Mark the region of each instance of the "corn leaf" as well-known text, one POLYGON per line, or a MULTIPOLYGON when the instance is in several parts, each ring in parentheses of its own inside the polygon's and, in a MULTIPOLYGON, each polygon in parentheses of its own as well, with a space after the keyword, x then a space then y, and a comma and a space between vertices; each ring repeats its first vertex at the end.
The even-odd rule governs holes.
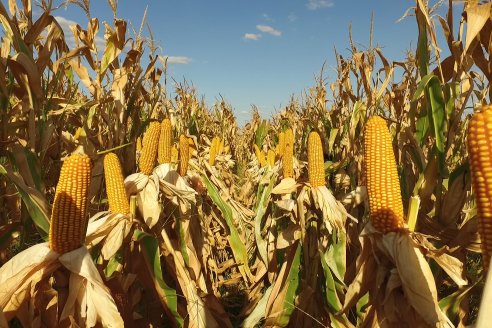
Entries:
POLYGON ((41 193, 35 189, 27 186, 21 178, 1 165, 0 166, 0 174, 4 175, 14 184, 20 195, 22 200, 26 206, 28 212, 43 239, 46 239, 49 231, 49 222, 50 222, 47 205, 46 201, 41 193))
POLYGON ((266 308, 266 312, 268 316, 264 326, 273 327, 286 327, 295 308, 295 300, 299 292, 300 282, 300 268, 301 250, 302 246, 298 242, 295 252, 291 251, 279 274, 278 278, 275 283, 266 308))
POLYGON ((183 319, 177 311, 177 296, 176 291, 167 285, 163 279, 163 274, 162 276, 160 257, 158 241, 152 236, 140 230, 136 230, 134 233, 134 238, 141 244, 145 257, 147 266, 152 276, 155 280, 155 285, 158 293, 162 300, 164 301, 179 327, 183 327, 183 319))
POLYGON ((208 193, 212 200, 222 213, 230 231, 228 238, 234 256, 241 272, 246 281, 249 281, 249 277, 251 277, 251 272, 249 266, 248 255, 247 250, 244 244, 241 240, 238 232, 234 223, 232 208, 223 200, 214 184, 209 179, 204 173, 202 177, 207 187, 208 193))

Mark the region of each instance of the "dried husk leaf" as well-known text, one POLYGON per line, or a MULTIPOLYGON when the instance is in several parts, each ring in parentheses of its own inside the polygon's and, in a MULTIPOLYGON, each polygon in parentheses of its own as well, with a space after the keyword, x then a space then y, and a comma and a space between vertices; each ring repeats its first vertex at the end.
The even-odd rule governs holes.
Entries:
POLYGON ((2 308, 6 318, 10 320, 23 303, 30 295, 30 291, 35 284, 54 271, 61 265, 56 261, 59 255, 55 251, 50 250, 47 243, 41 243, 33 246, 19 253, 2 266, 0 268, 0 284, 2 291, 0 294, 0 308, 2 308))
POLYGON ((178 172, 172 168, 171 164, 162 164, 157 166, 154 171, 159 179, 160 187, 164 193, 175 205, 194 204, 196 203, 196 191, 188 185, 184 177, 180 176, 178 172), (182 202, 178 202, 180 198, 182 202))
POLYGON ((279 184, 272 189, 272 194, 290 194, 296 191, 297 187, 296 181, 292 178, 285 178, 281 180, 279 184))
POLYGON ((378 246, 383 248, 392 259, 395 264, 399 274, 405 296, 409 302, 426 323, 432 326, 446 326, 448 321, 446 317, 441 311, 438 304, 436 285, 432 272, 427 262, 421 252, 408 234, 392 232, 383 235, 381 241, 378 246))
POLYGON ((114 301, 109 291, 106 287, 86 247, 84 246, 70 252, 62 255, 57 259, 71 272, 68 299, 60 317, 61 321, 75 311, 75 298, 78 302, 80 307, 75 313, 87 313, 86 325, 93 328, 99 320, 105 327, 124 327, 123 319, 121 317, 114 301))
POLYGON ((153 174, 149 176, 141 173, 135 173, 128 176, 125 180, 125 188, 128 195, 137 195, 137 204, 144 221, 150 229, 157 224, 161 211, 161 207, 159 201, 159 180, 157 175, 153 174))

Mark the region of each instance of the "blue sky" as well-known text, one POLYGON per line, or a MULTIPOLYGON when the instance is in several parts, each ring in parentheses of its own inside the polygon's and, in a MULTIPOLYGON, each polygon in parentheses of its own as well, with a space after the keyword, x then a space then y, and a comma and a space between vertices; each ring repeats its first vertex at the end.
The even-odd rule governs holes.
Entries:
MULTIPOLYGON (((374 14, 374 27, 373 44, 381 47, 386 58, 392 61, 403 60, 407 49, 415 49, 418 34, 415 17, 409 17, 400 22, 396 22, 416 1, 373 0, 359 1, 344 0, 267 0, 245 1, 223 0, 161 0, 119 0, 117 16, 126 19, 138 29, 146 7, 148 8, 147 19, 156 41, 161 48, 160 54, 170 56, 168 88, 172 92, 172 79, 181 82, 185 79, 193 83, 200 95, 204 95, 208 105, 212 104, 222 96, 233 106, 238 121, 242 123, 250 118, 252 103, 258 107, 262 116, 268 117, 286 105, 292 95, 298 96, 315 82, 315 77, 326 62, 325 76, 328 84, 336 78, 334 48, 344 55, 348 55, 349 40, 348 28, 351 23, 354 41, 362 47, 369 45, 369 37, 371 14, 374 14)), ((66 25, 76 22, 85 28, 88 20, 78 6, 58 9, 54 14, 66 25)), ((100 19, 100 37, 103 37, 103 21, 112 21, 112 11, 105 0, 92 0, 91 5, 91 15, 100 19)))

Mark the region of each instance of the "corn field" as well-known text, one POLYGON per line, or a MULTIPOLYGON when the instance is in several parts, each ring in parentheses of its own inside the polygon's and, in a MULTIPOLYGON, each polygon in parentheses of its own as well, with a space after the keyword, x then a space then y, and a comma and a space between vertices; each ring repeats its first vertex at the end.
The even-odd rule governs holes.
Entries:
MULTIPOLYGON (((253 106, 251 120, 241 127, 226 99, 207 106, 193 85, 185 82, 172 85, 175 96, 169 95, 166 58, 156 54, 154 40, 142 36, 143 20, 139 31, 130 28, 126 20, 117 17, 117 3, 109 0, 115 19, 101 27, 97 18, 88 18, 87 26, 72 25, 75 47, 70 47, 49 0, 1 1, 0 20, 3 28, 0 53, 0 327, 491 327, 492 282, 486 283, 492 248, 492 104, 492 2, 465 1, 460 21, 453 20, 455 7, 451 0, 432 5, 424 0, 412 2, 405 19, 413 20, 418 42, 403 61, 392 61, 377 47, 360 48, 348 37, 349 56, 336 52, 336 79, 328 81, 321 72, 307 91, 269 118, 263 118, 253 106), (33 19, 33 5, 43 8, 40 17, 33 19), (104 36, 104 50, 96 46, 96 36, 104 36), (443 33, 445 44, 438 43, 436 33, 443 33)), ((90 10, 89 0, 74 0, 68 5, 90 10)))

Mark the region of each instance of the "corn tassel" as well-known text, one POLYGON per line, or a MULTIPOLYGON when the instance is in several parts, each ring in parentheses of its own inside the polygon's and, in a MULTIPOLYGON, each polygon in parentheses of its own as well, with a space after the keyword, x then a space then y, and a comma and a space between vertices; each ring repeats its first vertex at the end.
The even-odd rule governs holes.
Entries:
POLYGON ((144 136, 143 141, 142 150, 139 162, 139 166, 140 170, 143 174, 150 175, 154 169, 157 158, 160 130, 160 124, 157 122, 151 122, 144 136))
POLYGON ((392 146, 392 139, 385 121, 382 117, 377 116, 369 119, 366 124, 364 147, 365 174, 367 181, 367 190, 369 198, 370 211, 370 215, 373 226, 380 232, 385 233, 401 229, 404 225, 404 220, 403 207, 399 180, 395 158, 392 146))
POLYGON ((125 214, 125 215, 130 213, 130 207, 129 202, 124 183, 124 179, 122 170, 120 162, 116 154, 112 153, 107 153, 104 158, 104 169, 106 188, 109 206, 109 209, 112 213, 125 214))
POLYGON ((323 151, 320 137, 317 132, 314 131, 310 133, 308 140, 308 170, 309 180, 310 184, 314 187, 325 186, 326 184, 324 168, 324 164, 323 151))
POLYGON ((181 135, 180 137, 179 148, 179 158, 178 171, 181 176, 185 176, 187 172, 189 163, 190 153, 189 148, 190 148, 189 144, 189 140, 185 135, 181 135))
POLYGON ((469 122, 467 141, 471 168, 473 187, 477 204, 478 212, 478 230, 481 240, 482 256, 485 270, 488 269, 492 252, 492 202, 491 204, 492 195, 492 105, 484 106, 475 113, 469 122))
POLYGON ((167 118, 162 121, 161 125, 161 129, 159 138, 158 159, 158 163, 161 164, 170 163, 171 161, 172 134, 172 130, 171 123, 170 119, 167 118))
POLYGON ((67 253, 80 247, 84 244, 88 221, 86 216, 88 191, 91 177, 91 163, 90 159, 87 155, 75 154, 66 159, 63 163, 61 170, 60 177, 56 189, 51 218, 49 233, 49 248, 60 254, 67 253))
POLYGON ((285 132, 285 145, 284 152, 282 158, 283 170, 283 174, 284 178, 293 178, 293 172, 294 174, 293 165, 293 160, 294 142, 294 138, 292 129, 288 128, 285 132))

